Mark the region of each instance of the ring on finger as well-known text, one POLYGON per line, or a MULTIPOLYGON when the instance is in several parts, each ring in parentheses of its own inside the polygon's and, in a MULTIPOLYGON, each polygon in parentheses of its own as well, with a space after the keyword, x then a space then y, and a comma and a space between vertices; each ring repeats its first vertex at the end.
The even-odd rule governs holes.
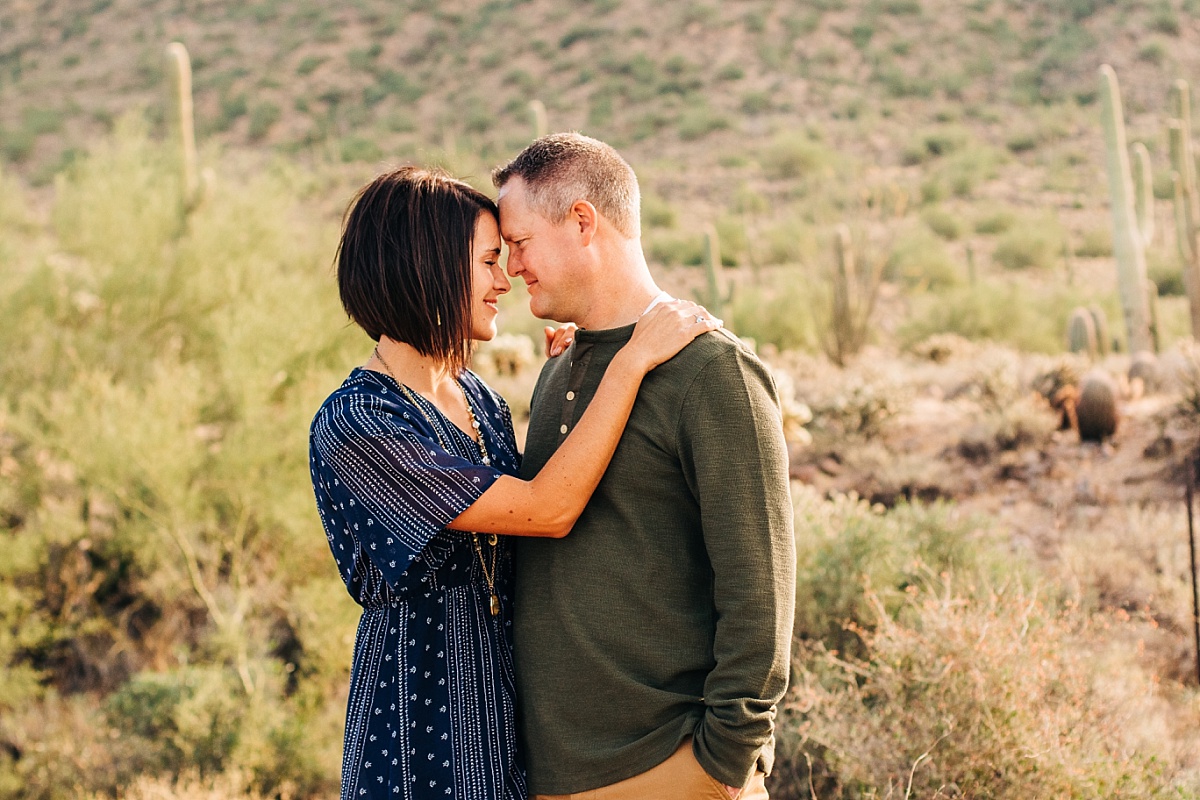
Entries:
POLYGON ((694 320, 698 323, 702 323, 706 320, 705 319, 702 315, 696 315, 694 320))

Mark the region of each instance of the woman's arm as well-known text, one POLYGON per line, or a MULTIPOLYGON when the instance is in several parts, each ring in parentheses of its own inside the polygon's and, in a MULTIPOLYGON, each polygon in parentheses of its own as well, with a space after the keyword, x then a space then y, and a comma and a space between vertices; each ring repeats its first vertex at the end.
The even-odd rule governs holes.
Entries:
POLYGON ((447 527, 457 530, 559 538, 570 531, 599 482, 619 442, 644 375, 673 356, 697 336, 722 325, 695 303, 678 300, 660 304, 639 320, 631 340, 614 357, 585 413, 561 446, 530 482, 503 475, 447 527))

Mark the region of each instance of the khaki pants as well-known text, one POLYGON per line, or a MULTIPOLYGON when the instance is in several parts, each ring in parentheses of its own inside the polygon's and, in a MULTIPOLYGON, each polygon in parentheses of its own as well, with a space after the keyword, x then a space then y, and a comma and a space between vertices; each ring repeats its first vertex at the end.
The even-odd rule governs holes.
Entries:
MULTIPOLYGON (((529 800, 730 800, 729 792, 722 784, 707 773, 695 758, 690 737, 667 760, 648 771, 611 785, 571 795, 533 795, 529 800)), ((738 800, 768 800, 763 773, 756 772, 738 796, 738 800)))

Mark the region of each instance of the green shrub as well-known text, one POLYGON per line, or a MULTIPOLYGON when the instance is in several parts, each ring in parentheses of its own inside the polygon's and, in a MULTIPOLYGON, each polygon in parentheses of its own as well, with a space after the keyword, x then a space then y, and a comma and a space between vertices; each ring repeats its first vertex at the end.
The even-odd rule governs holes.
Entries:
POLYGON ((675 210, 665 198, 653 192, 647 192, 641 195, 641 219, 644 226, 655 228, 674 228, 678 219, 675 210))
POLYGON ((726 325, 738 335, 752 338, 760 345, 771 344, 781 349, 819 350, 822 337, 816 309, 827 301, 826 290, 798 268, 776 270, 766 285, 739 285, 733 296, 732 310, 726 312, 726 325))
POLYGON ((1156 285, 1159 297, 1182 297, 1186 295, 1182 271, 1177 258, 1165 258, 1153 251, 1147 254, 1147 276, 1156 285))
POLYGON ((360 162, 374 162, 382 158, 383 151, 374 139, 363 136, 353 135, 342 138, 338 146, 339 158, 345 163, 360 162))
POLYGON ((0 128, 0 154, 5 160, 16 163, 24 162, 31 155, 36 144, 36 136, 26 128, 10 129, 0 128))
POLYGON ((651 263, 670 265, 699 265, 702 259, 703 237, 693 233, 651 229, 644 232, 646 247, 646 255, 651 263))
POLYGON ((951 241, 958 239, 963 234, 963 225, 961 220, 956 216, 940 206, 931 206, 922 211, 922 218, 932 231, 942 238, 951 241))
POLYGON ((965 146, 939 161, 930 178, 939 185, 940 189, 958 197, 969 197, 980 183, 998 177, 999 167, 1004 161, 1003 153, 989 146, 981 145, 965 146))
MULTIPOLYGON (((898 332, 901 342, 908 347, 937 333, 954 333, 973 340, 989 340, 1007 344, 1024 351, 1051 353, 1062 352, 1065 340, 1065 327, 1072 308, 1094 302, 1097 298, 1085 296, 1067 289, 1030 286, 1018 279, 1001 281, 981 280, 974 284, 914 298, 911 314, 898 332)), ((1102 302, 1112 319, 1118 318, 1113 298, 1105 297, 1102 302)))
POLYGON ((888 258, 885 275, 890 280, 900 282, 910 287, 941 289, 956 285, 961 282, 960 270, 951 257, 943 241, 925 227, 910 227, 898 237, 888 258))
POLYGON ((768 177, 783 180, 791 180, 812 175, 830 165, 831 154, 825 147, 803 134, 791 132, 777 134, 761 154, 760 159, 764 170, 768 177))
POLYGON ((1149 27, 1156 32, 1175 37, 1179 36, 1182 28, 1178 13, 1170 0, 1157 0, 1153 8, 1149 27))
POLYGON ((1169 51, 1166 45, 1161 41, 1155 39, 1144 44, 1138 49, 1137 56, 1138 60, 1144 62, 1154 65, 1159 66, 1165 63, 1169 56, 1169 51))
POLYGON ((607 28, 598 27, 587 25, 581 25, 571 29, 561 37, 558 43, 559 48, 564 50, 579 42, 598 39, 609 35, 613 32, 607 28))
POLYGON ((1047 219, 1030 219, 1000 237, 993 254, 993 260, 1008 269, 1018 270, 1027 269, 1048 269, 1060 263, 1063 257, 1065 241, 1061 227, 1056 221, 1047 219))
POLYGON ((378 58, 382 51, 382 47, 380 43, 376 42, 363 49, 351 49, 347 54, 347 59, 348 63, 351 68, 359 71, 372 72, 378 58))
POLYGON ((1125 635, 1136 635, 1119 617, 1091 620, 1071 608, 1061 609, 1023 586, 1008 584, 988 592, 963 586, 971 580, 951 571, 941 581, 914 588, 894 612, 869 588, 865 595, 875 629, 864 635, 866 655, 847 656, 815 646, 802 649, 792 687, 781 711, 773 792, 789 796, 847 798, 896 796, 939 797, 951 786, 958 796, 1013 800, 1030 797, 1176 797, 1188 795, 1188 777, 1164 740, 1149 730, 1158 705, 1154 681, 1127 651, 1115 652, 1104 641, 1126 627, 1125 635))
POLYGON ((297 66, 297 74, 301 76, 306 76, 312 73, 328 60, 327 57, 314 55, 304 57, 297 66))
POLYGON ((758 115, 767 112, 772 108, 773 102, 773 93, 765 91, 753 91, 743 96, 741 104, 742 111, 750 115, 758 115))
POLYGON ((135 676, 104 702, 110 724, 124 736, 123 744, 136 754, 140 763, 135 771, 157 774, 167 771, 176 775, 190 767, 209 773, 221 771, 237 742, 244 706, 240 699, 241 692, 236 676, 219 669, 187 668, 178 671, 163 673, 145 673, 135 676))
POLYGON ((1081 257, 1092 258, 1108 257, 1112 255, 1112 238, 1110 229, 1106 227, 1088 228, 1083 232, 1074 247, 1074 254, 1081 257))
POLYGON ((745 75, 744 69, 736 63, 729 63, 724 65, 717 71, 716 76, 718 80, 725 81, 735 81, 743 79, 745 75))
POLYGON ((975 220, 974 229, 976 233, 985 234, 997 234, 1007 232, 1016 223, 1016 214, 1010 209, 999 207, 984 210, 975 220))
POLYGON ((19 786, 26 797, 117 795, 138 773, 231 770, 251 776, 255 788, 268 795, 323 796, 336 788, 346 675, 356 612, 331 567, 309 497, 304 435, 313 410, 367 345, 348 331, 327 271, 338 225, 312 203, 319 184, 283 165, 255 174, 227 169, 183 225, 174 153, 148 141, 143 122, 129 117, 56 180, 51 229, 32 230, 6 207, 19 193, 0 194, 0 241, 21 241, 20 258, 0 273, 0 384, 6 416, 0 422, 0 517, 6 521, 0 611, 0 705, 22 759, 0 758, 0 787, 19 786), (59 585, 69 601, 46 599, 59 585))
POLYGON ((704 104, 699 104, 690 107, 681 114, 677 123, 677 130, 680 137, 683 141, 694 141, 702 138, 718 130, 722 130, 730 127, 729 119, 704 104))
POLYGON ((23 112, 24 128, 35 136, 60 132, 64 121, 62 112, 55 109, 43 108, 28 108, 23 112))
POLYGON ((881 84, 887 95, 898 99, 914 97, 919 98, 927 98, 932 96, 936 87, 934 81, 922 74, 914 74, 895 64, 877 65, 872 75, 872 79, 881 84))
POLYGON ((221 131, 229 130, 241 116, 245 116, 248 112, 248 102, 245 92, 235 94, 226 94, 221 97, 219 103, 219 113, 214 123, 216 130, 221 131))
POLYGON ((862 653, 861 633, 873 629, 878 620, 872 600, 880 602, 891 617, 906 603, 906 590, 939 582, 937 576, 949 572, 968 580, 979 577, 986 563, 978 543, 980 522, 964 518, 948 505, 901 504, 889 512, 854 497, 839 496, 828 502, 810 488, 798 488, 794 493, 797 554, 796 637, 822 643, 825 647, 843 654, 862 653))
POLYGON ((1038 139, 1035 133, 1028 131, 1021 131, 1010 135, 1006 141, 1006 146, 1010 152, 1016 154, 1034 150, 1038 145, 1038 139))
POLYGON ((282 115, 280 108, 272 102, 264 102, 255 106, 251 112, 248 133, 250 139, 255 141, 263 139, 274 124, 279 121, 282 115))

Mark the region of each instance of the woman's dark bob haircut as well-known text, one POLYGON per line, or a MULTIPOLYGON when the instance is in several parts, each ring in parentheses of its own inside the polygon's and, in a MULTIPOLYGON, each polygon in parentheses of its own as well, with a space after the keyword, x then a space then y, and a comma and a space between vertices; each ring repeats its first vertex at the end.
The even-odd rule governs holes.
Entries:
POLYGON ((409 344, 419 352, 446 364, 456 374, 465 369, 471 356, 472 246, 477 219, 484 211, 498 218, 497 205, 484 194, 440 170, 406 166, 379 176, 359 191, 347 210, 336 258, 340 298, 347 315, 376 342, 383 336, 409 344))

